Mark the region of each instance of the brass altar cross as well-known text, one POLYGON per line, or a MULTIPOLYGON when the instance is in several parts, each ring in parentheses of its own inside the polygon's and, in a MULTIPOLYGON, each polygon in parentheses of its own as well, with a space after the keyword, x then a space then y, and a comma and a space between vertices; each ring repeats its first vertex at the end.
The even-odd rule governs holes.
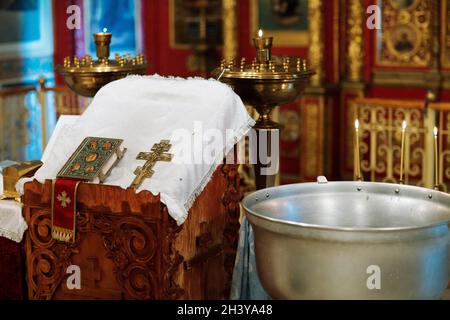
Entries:
POLYGON ((173 154, 165 153, 171 149, 171 145, 169 140, 161 140, 161 142, 153 145, 150 153, 142 152, 138 154, 137 159, 140 160, 144 160, 148 161, 143 166, 136 169, 134 173, 136 176, 131 185, 130 184, 130 188, 138 189, 145 179, 151 178, 154 173, 153 168, 157 161, 162 161, 171 162, 173 154))

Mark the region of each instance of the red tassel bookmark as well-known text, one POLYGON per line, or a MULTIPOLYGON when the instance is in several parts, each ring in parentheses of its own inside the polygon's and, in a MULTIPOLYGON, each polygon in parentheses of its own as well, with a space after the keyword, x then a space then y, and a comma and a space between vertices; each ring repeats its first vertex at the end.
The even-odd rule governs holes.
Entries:
POLYGON ((75 221, 77 209, 76 208, 77 192, 78 186, 81 181, 68 179, 57 179, 53 182, 52 195, 52 235, 53 239, 64 242, 72 243, 75 242, 75 229, 76 225, 75 221))

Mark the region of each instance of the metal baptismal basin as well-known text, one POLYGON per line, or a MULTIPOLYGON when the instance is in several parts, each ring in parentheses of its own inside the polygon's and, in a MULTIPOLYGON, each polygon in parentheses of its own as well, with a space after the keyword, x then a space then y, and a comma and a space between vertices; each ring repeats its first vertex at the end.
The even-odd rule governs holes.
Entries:
POLYGON ((449 227, 450 217, 450 195, 433 190, 403 185, 363 182, 325 182, 288 185, 257 191, 244 199, 243 204, 254 232, 256 262, 258 274, 263 286, 272 297, 278 299, 440 299, 449 281, 450 265, 449 227))

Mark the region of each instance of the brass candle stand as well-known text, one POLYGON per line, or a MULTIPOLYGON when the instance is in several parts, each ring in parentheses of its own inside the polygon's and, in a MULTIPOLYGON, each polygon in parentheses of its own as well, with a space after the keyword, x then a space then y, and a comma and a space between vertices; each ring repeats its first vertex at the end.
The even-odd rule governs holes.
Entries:
POLYGON ((112 34, 105 31, 98 33, 94 33, 94 38, 96 49, 97 60, 93 60, 91 56, 87 55, 82 57, 65 57, 63 65, 57 66, 57 71, 62 74, 67 85, 76 93, 88 97, 93 97, 98 91, 102 87, 112 81, 123 78, 130 74, 138 74, 142 75, 146 73, 147 63, 144 56, 139 54, 134 57, 130 54, 121 56, 117 53, 114 60, 109 60, 110 52, 110 46, 112 34))
MULTIPOLYGON (((250 105, 255 108, 259 115, 255 127, 258 137, 263 133, 268 134, 267 145, 267 150, 270 150, 271 141, 270 136, 271 131, 280 129, 280 125, 271 119, 271 112, 277 105, 290 103, 296 100, 306 87, 310 79, 314 72, 307 67, 306 60, 299 58, 292 58, 286 57, 278 61, 273 60, 271 56, 271 50, 273 42, 273 37, 263 37, 261 30, 257 37, 253 38, 253 42, 256 52, 256 58, 249 64, 246 63, 246 59, 242 58, 237 64, 235 61, 222 61, 221 66, 213 71, 213 76, 230 85, 246 104, 250 105)), ((258 162, 255 166, 255 177, 257 190, 275 185, 276 174, 270 175, 261 174, 261 169, 268 166, 265 161, 261 161, 259 152, 261 146, 257 145, 258 162)), ((279 159, 279 155, 269 155, 269 157, 278 165, 279 159)))

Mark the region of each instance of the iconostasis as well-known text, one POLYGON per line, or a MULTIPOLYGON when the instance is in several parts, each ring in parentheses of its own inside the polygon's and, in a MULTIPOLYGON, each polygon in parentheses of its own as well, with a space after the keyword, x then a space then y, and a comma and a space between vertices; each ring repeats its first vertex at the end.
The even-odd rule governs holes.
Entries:
MULTIPOLYGON (((445 101, 450 102, 450 1, 418 0, 238 0, 206 1, 157 0, 151 1, 131 1, 135 5, 134 36, 136 50, 141 50, 148 56, 150 73, 184 76, 209 75, 209 71, 219 64, 222 57, 226 59, 245 57, 251 59, 254 52, 250 41, 259 28, 275 38, 273 52, 275 56, 304 56, 316 72, 309 88, 298 102, 280 107, 277 116, 284 127, 281 134, 281 183, 311 180, 323 174, 332 179, 352 179, 354 163, 354 119, 360 116, 363 127, 363 168, 365 179, 386 180, 397 176, 399 168, 397 147, 402 120, 409 120, 411 129, 407 140, 410 148, 408 178, 411 183, 428 184, 425 171, 431 172, 427 143, 432 122, 440 127, 442 136, 440 147, 444 152, 449 143, 447 109, 445 101), (380 110, 379 115, 369 116, 359 113, 358 104, 365 106, 375 104, 369 110, 380 110), (433 112, 425 117, 422 112, 434 106, 433 112), (373 132, 373 123, 381 125, 380 132, 373 132), (415 107, 405 113, 405 105, 415 107)), ((90 0, 54 1, 55 21, 55 61, 60 62, 65 57, 85 49, 86 30, 71 31, 56 26, 62 25, 65 11, 68 3, 76 3, 82 6, 89 5, 90 0)), ((449 157, 443 153, 440 160, 442 184, 448 180, 449 157)), ((122 19, 109 19, 114 35, 131 29, 130 23, 116 26, 114 21, 122 19)), ((83 28, 90 27, 85 21, 83 28)))
POLYGON ((447 151, 450 147, 449 132, 449 104, 450 98, 449 59, 449 1, 415 0, 389 0, 277 1, 251 0, 237 2, 238 17, 236 34, 239 38, 238 56, 251 54, 250 40, 258 26, 275 37, 274 55, 305 56, 317 73, 310 87, 297 103, 280 107, 279 114, 280 122, 285 126, 282 132, 281 169, 281 182, 286 183, 309 180, 314 181, 318 175, 324 174, 331 179, 353 179, 355 134, 354 121, 359 117, 362 124, 362 167, 365 180, 398 181, 400 166, 401 121, 408 121, 406 163, 406 183, 433 186, 434 159, 433 136, 434 125, 439 128, 439 182, 444 190, 448 189, 450 161, 447 151))

